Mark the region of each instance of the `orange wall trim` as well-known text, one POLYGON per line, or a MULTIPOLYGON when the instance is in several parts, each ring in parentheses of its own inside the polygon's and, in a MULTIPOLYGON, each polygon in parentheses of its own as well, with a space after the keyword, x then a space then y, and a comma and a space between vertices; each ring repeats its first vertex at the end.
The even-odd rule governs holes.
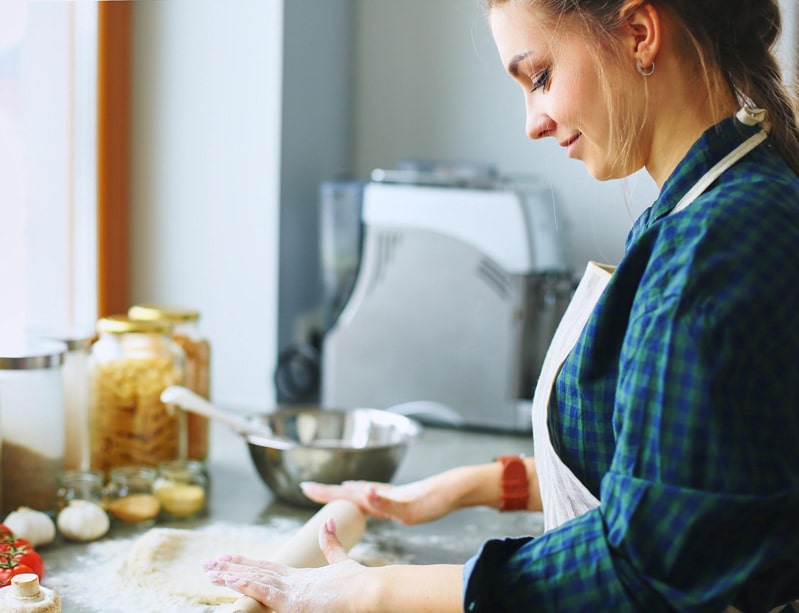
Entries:
POLYGON ((126 312, 129 305, 130 254, 131 146, 131 77, 132 1, 106 1, 98 3, 98 13, 97 190, 98 258, 98 317, 126 312))

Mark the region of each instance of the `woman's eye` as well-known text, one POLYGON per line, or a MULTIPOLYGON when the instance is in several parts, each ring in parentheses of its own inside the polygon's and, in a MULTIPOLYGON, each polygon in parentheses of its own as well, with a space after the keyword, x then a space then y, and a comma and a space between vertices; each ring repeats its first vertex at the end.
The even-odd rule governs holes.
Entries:
POLYGON ((531 77, 532 85, 531 93, 547 85, 549 81, 550 75, 550 70, 547 68, 538 73, 538 74, 531 77))

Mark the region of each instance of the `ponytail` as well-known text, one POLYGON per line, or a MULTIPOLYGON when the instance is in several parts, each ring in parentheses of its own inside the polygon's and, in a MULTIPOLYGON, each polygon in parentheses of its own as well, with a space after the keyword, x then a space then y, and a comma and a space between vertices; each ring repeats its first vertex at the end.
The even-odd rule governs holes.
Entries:
POLYGON ((796 174, 799 175, 799 91, 791 92, 784 83, 779 64, 773 51, 781 31, 781 18, 777 0, 710 0, 703 2, 692 0, 652 0, 659 4, 669 6, 675 11, 706 66, 717 66, 728 81, 727 85, 736 95, 741 104, 746 103, 766 110, 772 125, 769 140, 796 174))

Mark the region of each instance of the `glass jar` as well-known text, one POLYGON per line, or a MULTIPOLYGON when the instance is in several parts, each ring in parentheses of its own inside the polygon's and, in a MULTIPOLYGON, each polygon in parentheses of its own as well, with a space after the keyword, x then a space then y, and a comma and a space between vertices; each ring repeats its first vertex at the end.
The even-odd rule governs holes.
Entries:
POLYGON ((64 342, 67 348, 62 367, 65 419, 65 447, 64 466, 66 470, 89 470, 89 425, 88 418, 89 386, 88 363, 91 346, 94 336, 94 330, 79 328, 73 328, 65 330, 47 330, 35 332, 38 336, 64 342))
POLYGON ((105 508, 114 517, 125 523, 132 524, 152 524, 160 512, 160 503, 153 492, 153 488, 157 472, 155 468, 149 467, 131 466, 113 468, 110 473, 110 477, 105 496, 105 508))
POLYGON ((141 321, 129 319, 125 314, 100 318, 97 327, 99 338, 92 347, 89 361, 90 395, 89 411, 90 437, 90 467, 109 475, 112 468, 120 466, 147 466, 156 467, 159 462, 178 458, 179 420, 160 400, 160 394, 167 386, 183 384, 185 355, 182 350, 171 338, 173 324, 165 320, 141 321))
MULTIPOLYGON (((139 304, 131 307, 128 312, 129 317, 140 320, 150 320, 167 319, 173 323, 173 338, 182 348, 186 357, 184 386, 210 401, 210 344, 200 331, 199 322, 199 312, 193 309, 153 304, 139 304)), ((182 457, 203 462, 207 459, 209 447, 209 420, 205 417, 192 412, 181 416, 185 421, 182 457)))
POLYGON ((55 501, 58 475, 63 471, 65 439, 63 384, 61 372, 66 346, 59 342, 28 337, 21 346, 10 349, 0 349, 0 421, 3 425, 2 464, 3 511, 13 511, 22 505, 43 511, 51 509, 55 501))
POLYGON ((178 519, 183 520, 195 518, 205 512, 208 490, 208 481, 201 462, 189 460, 179 460, 160 463, 154 488, 154 492, 161 504, 162 516, 168 519, 178 519))
POLYGON ((64 508, 73 500, 85 500, 99 505, 103 503, 104 491, 104 475, 99 471, 67 470, 59 475, 56 505, 56 513, 64 508))

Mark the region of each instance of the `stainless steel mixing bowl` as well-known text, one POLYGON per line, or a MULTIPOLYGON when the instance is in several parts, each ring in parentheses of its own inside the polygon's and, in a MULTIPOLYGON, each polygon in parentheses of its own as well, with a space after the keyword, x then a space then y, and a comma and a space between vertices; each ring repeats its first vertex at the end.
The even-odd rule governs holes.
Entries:
POLYGON ((251 457, 260 477, 279 499, 292 504, 311 507, 317 505, 302 493, 299 484, 304 481, 338 484, 346 480, 390 481, 404 458, 412 441, 421 431, 421 426, 415 421, 402 415, 378 409, 352 409, 346 410, 311 408, 282 409, 274 413, 250 416, 248 420, 271 430, 274 436, 267 438, 251 434, 246 436, 251 457))

